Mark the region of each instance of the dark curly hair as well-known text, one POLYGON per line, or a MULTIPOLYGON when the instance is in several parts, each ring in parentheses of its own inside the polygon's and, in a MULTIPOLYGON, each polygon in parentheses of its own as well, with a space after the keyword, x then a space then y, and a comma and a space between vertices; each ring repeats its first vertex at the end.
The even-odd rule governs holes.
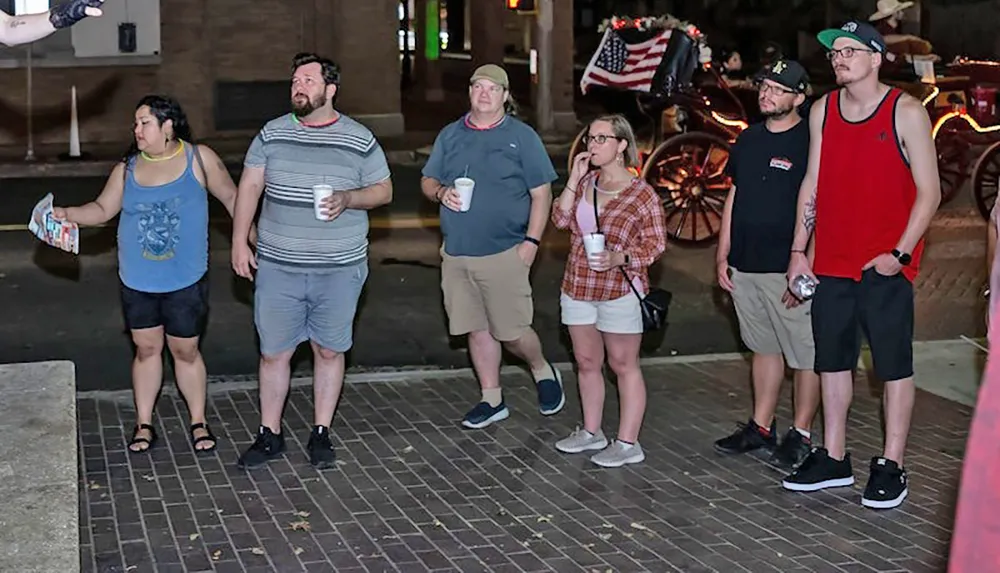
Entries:
MULTIPOLYGON (((167 120, 171 120, 173 127, 173 139, 187 142, 192 144, 194 143, 191 129, 185 113, 177 100, 169 96, 163 95, 147 95, 142 98, 135 107, 136 111, 143 106, 148 106, 153 116, 157 119, 158 125, 162 127, 167 120)), ((127 166, 131 159, 139 153, 137 142, 133 139, 132 143, 122 158, 127 166)))
POLYGON ((334 85, 339 87, 341 80, 341 74, 339 65, 327 58, 314 53, 302 52, 297 54, 293 57, 292 70, 292 74, 300 67, 308 64, 315 63, 321 64, 322 76, 326 85, 334 85))
POLYGON ((331 99, 331 105, 335 105, 338 97, 341 80, 341 73, 339 65, 330 59, 314 53, 302 52, 294 56, 291 68, 293 73, 302 66, 314 63, 320 64, 322 77, 326 86, 333 85, 337 87, 337 90, 331 99))

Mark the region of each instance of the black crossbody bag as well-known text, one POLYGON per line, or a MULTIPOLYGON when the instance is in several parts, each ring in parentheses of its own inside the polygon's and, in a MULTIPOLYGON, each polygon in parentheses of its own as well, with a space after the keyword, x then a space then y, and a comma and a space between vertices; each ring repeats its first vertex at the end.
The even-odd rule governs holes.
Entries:
MULTIPOLYGON (((640 294, 623 267, 619 267, 628 285, 639 300, 642 314, 644 331, 648 333, 660 330, 666 326, 669 306, 673 295, 667 290, 651 286, 648 294, 644 297, 640 294)), ((597 202, 596 178, 594 184, 593 205, 597 230, 601 233, 597 202)))

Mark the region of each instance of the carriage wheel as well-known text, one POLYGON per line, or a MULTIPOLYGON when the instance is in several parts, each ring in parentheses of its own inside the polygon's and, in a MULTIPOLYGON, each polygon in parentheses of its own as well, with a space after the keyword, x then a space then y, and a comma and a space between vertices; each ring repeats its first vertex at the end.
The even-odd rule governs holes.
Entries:
POLYGON ((977 161, 972 173, 973 194, 980 212, 983 217, 988 220, 991 211, 997 198, 998 188, 1000 184, 1000 142, 996 142, 986 149, 977 161))
POLYGON ((716 239, 720 231, 725 201, 732 185, 731 178, 724 172, 729 159, 730 145, 724 138, 701 132, 682 134, 669 139, 656 149, 645 164, 642 176, 659 194, 664 205, 667 232, 676 241, 687 243, 700 243, 716 239))
POLYGON ((969 176, 968 144, 956 130, 942 129, 935 140, 942 197, 942 204, 951 200, 962 187, 969 176))

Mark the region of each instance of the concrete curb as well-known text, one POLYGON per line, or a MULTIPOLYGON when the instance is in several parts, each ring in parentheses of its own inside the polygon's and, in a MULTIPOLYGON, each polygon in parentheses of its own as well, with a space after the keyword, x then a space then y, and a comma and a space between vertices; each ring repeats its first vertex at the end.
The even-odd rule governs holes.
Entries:
MULTIPOLYGON (((348 372, 345 377, 345 384, 370 384, 411 382, 417 379, 475 378, 472 368, 400 367, 371 370, 348 372)), ((707 354, 642 358, 639 363, 643 366, 651 367, 675 364, 693 364, 742 360, 746 360, 749 354, 733 353, 707 354)), ((208 391, 209 395, 238 391, 254 391, 258 389, 258 381, 255 375, 233 377, 209 377, 208 391)), ((76 393, 78 398, 132 401, 132 390, 119 390, 113 391, 95 390, 76 393)), ((292 387, 306 387, 312 385, 312 378, 308 376, 293 376, 291 383, 292 387)), ((527 372, 523 366, 502 366, 501 375, 507 375, 527 372)), ((573 363, 567 362, 552 363, 561 373, 571 373, 574 367, 573 363)), ((164 385, 162 392, 171 396, 178 396, 177 389, 173 386, 164 385)))
MULTIPOLYGON (((447 368, 414 366, 410 367, 394 367, 349 371, 345 378, 345 384, 371 384, 412 382, 416 380, 437 380, 451 378, 461 378, 474 379, 473 368, 447 368)), ((716 353, 642 358, 639 363, 645 367, 676 365, 693 365, 750 360, 750 353, 716 353)), ((214 395, 235 391, 255 391, 259 388, 256 375, 233 376, 209 377, 208 394, 214 395)), ((132 390, 117 390, 113 391, 95 390, 77 392, 77 398, 132 402, 132 390)), ((914 355, 919 356, 923 348, 941 347, 954 344, 967 345, 971 343, 962 339, 914 341, 914 355)), ((866 344, 859 357, 857 368, 865 370, 871 368, 870 352, 866 344)), ((293 374, 292 387, 309 387, 312 383, 312 377, 293 374)), ((526 369, 521 366, 509 365, 501 368, 501 374, 507 375, 521 373, 526 374, 526 369)), ((552 364, 563 373, 573 373, 574 364, 569 362, 559 362, 552 364)), ((162 391, 170 396, 179 396, 176 386, 166 384, 162 391)), ((918 383, 918 387, 933 393, 938 393, 935 389, 918 383)))

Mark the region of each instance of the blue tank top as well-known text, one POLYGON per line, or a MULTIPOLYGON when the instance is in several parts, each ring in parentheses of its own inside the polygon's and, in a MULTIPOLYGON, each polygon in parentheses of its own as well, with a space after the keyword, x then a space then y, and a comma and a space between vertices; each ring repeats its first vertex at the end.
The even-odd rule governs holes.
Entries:
POLYGON ((141 292, 164 293, 182 289, 197 283, 207 271, 209 222, 207 192, 195 176, 193 169, 193 150, 190 144, 185 144, 187 167, 180 177, 169 183, 157 186, 142 186, 137 183, 134 176, 136 158, 132 158, 127 165, 118 233, 119 276, 127 287, 141 292))

